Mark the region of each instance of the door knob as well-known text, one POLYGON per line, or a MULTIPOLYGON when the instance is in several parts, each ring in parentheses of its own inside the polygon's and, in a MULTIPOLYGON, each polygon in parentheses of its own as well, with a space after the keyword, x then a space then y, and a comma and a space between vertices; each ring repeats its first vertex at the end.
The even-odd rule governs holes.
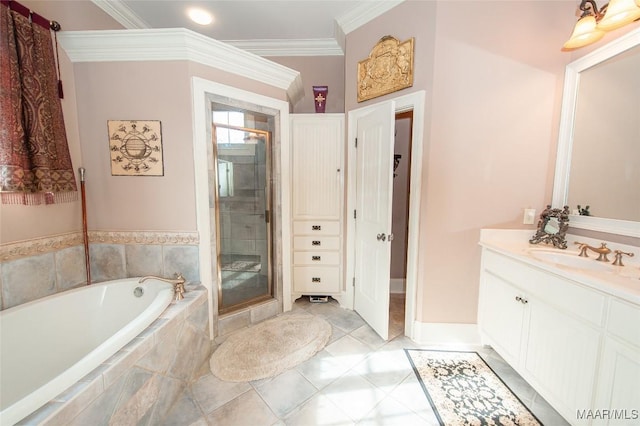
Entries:
POLYGON ((385 233, 382 233, 377 235, 377 240, 380 241, 384 241, 386 240, 386 236, 385 233))

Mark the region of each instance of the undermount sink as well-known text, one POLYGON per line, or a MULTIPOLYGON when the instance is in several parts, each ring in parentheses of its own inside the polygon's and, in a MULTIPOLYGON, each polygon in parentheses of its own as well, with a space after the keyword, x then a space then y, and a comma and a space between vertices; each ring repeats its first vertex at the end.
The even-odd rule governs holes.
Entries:
POLYGON ((597 261, 593 258, 579 257, 577 252, 564 252, 537 250, 530 250, 529 254, 536 259, 542 261, 572 268, 586 270, 610 272, 615 272, 614 268, 610 263, 606 262, 597 261))

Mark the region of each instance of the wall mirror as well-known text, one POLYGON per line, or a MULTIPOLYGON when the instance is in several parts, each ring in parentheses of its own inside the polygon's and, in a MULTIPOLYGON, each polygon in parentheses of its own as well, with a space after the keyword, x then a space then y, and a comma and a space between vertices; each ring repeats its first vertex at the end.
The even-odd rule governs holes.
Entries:
POLYGON ((570 220, 573 227, 624 235, 640 237, 640 79, 637 74, 640 67, 640 28, 624 35, 605 46, 571 63, 566 67, 552 206, 559 207, 568 205, 571 211, 570 220), (578 214, 578 205, 590 205, 590 216, 578 214))

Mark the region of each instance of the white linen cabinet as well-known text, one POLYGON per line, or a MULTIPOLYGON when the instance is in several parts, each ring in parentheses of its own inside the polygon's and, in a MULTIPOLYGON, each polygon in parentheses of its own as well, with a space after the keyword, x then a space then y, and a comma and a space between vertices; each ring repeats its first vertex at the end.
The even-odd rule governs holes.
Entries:
POLYGON ((291 114, 291 164, 292 194, 291 199, 292 225, 292 296, 293 300, 303 295, 316 296, 336 296, 342 292, 343 214, 344 180, 344 114, 291 114))

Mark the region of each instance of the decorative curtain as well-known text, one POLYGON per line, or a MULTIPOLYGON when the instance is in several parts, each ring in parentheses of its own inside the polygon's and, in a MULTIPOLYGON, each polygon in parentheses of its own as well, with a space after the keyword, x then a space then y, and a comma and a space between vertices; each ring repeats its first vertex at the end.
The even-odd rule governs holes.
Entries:
POLYGON ((1 0, 0 12, 0 201, 7 204, 50 204, 77 200, 77 188, 66 137, 58 86, 53 46, 48 22, 15 1, 1 0))

